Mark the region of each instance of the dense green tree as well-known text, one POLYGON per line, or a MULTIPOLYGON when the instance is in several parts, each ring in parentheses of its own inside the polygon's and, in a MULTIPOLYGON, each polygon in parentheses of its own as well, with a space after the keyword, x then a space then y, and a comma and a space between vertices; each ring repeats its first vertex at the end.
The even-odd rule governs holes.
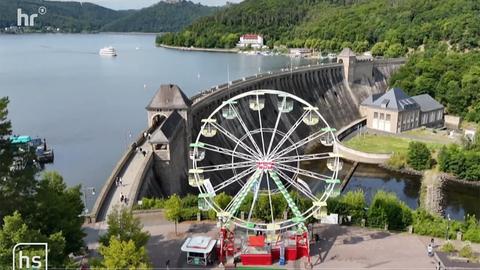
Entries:
POLYGON ((479 87, 480 53, 476 52, 461 53, 449 52, 442 46, 438 46, 425 51, 416 53, 410 57, 408 61, 397 73, 393 74, 390 80, 391 85, 403 88, 408 94, 413 95, 427 93, 443 104, 446 108, 448 113, 455 114, 459 116, 466 116, 468 120, 475 121, 480 119, 476 117, 480 100, 480 96, 478 92, 479 87))
POLYGON ((438 157, 438 161, 440 170, 446 172, 451 173, 463 179, 477 181, 480 179, 480 148, 478 141, 475 143, 469 143, 466 147, 462 149, 457 145, 451 145, 448 147, 443 147, 440 152, 438 157))
POLYGON ((31 229, 26 223, 19 212, 15 212, 13 215, 4 217, 3 221, 3 225, 0 231, 0 268, 5 269, 9 269, 12 265, 12 250, 15 245, 19 243, 39 242, 41 243, 45 242, 49 244, 48 265, 51 268, 60 267, 64 266, 68 259, 65 248, 66 242, 61 232, 56 232, 49 235, 44 235, 38 230, 31 229))
POLYGON ((60 175, 56 172, 44 172, 39 182, 37 191, 34 198, 36 204, 35 211, 31 218, 33 227, 40 230, 43 234, 50 234, 61 231, 65 237, 66 243, 66 250, 67 254, 80 250, 84 246, 83 239, 85 235, 81 228, 84 221, 82 214, 84 207, 81 196, 80 186, 68 188, 60 175))
POLYGON ((103 256, 103 261, 102 265, 107 269, 150 269, 149 259, 145 247, 138 247, 133 240, 118 240, 115 236, 111 236, 108 246, 101 245, 99 249, 100 254, 103 256))
POLYGON ((69 261, 67 256, 71 253, 78 252, 83 245, 83 239, 84 234, 81 228, 84 219, 78 216, 82 213, 83 205, 81 198, 80 187, 67 188, 60 175, 56 173, 45 173, 40 180, 37 176, 38 169, 35 163, 35 156, 33 149, 29 149, 23 145, 12 145, 9 140, 11 132, 7 109, 8 99, 3 97, 0 101, 0 178, 0 216, 5 223, 4 236, 3 247, 12 250, 11 242, 7 241, 9 228, 18 228, 20 236, 10 236, 19 240, 28 240, 21 236, 21 232, 26 231, 34 237, 31 242, 48 242, 51 248, 50 265, 60 267, 65 266, 69 261), (24 166, 17 166, 12 170, 13 161, 20 162, 24 166))
POLYGON ((177 224, 181 217, 182 211, 182 201, 178 195, 174 194, 173 194, 166 200, 165 205, 165 217, 170 221, 174 222, 175 226, 175 232, 177 235, 177 224))
POLYGON ((382 191, 378 191, 374 196, 370 205, 367 212, 367 221, 369 226, 382 228, 387 224, 389 229, 403 230, 412 223, 412 213, 410 209, 405 205, 405 203, 399 200, 394 193, 389 193, 382 191))
POLYGON ((431 160, 432 160, 430 151, 425 143, 412 141, 409 144, 407 156, 407 164, 416 170, 422 170, 429 169, 431 166, 431 160))
POLYGON ((126 241, 124 242, 132 241, 138 249, 139 248, 145 246, 147 244, 149 237, 149 233, 142 231, 143 227, 139 219, 135 217, 130 209, 116 207, 112 211, 107 218, 108 229, 107 233, 100 237, 100 242, 105 246, 110 246, 110 240, 114 237, 120 241, 126 241))
POLYGON ((364 193, 362 190, 357 190, 355 191, 350 191, 343 195, 342 196, 329 198, 327 202, 327 208, 329 213, 337 213, 344 216, 352 216, 352 223, 357 224, 361 224, 361 220, 365 218, 365 210, 367 206, 364 193))
MULTIPOLYGON (((480 19, 478 15, 479 5, 476 0, 444 0, 440 1, 420 0, 416 1, 406 0, 389 1, 381 0, 358 1, 298 0, 245 0, 239 4, 221 9, 209 16, 201 18, 183 30, 193 32, 196 44, 203 44, 208 47, 225 47, 225 42, 220 41, 221 37, 230 34, 258 33, 263 35, 269 46, 278 42, 289 47, 306 47, 330 51, 339 51, 344 46, 353 47, 354 51, 361 52, 370 49, 377 55, 389 55, 399 56, 406 52, 407 48, 416 48, 425 45, 448 42, 453 50, 462 51, 479 47, 480 19), (211 38, 218 40, 210 42, 196 42, 211 38)), ((179 40, 172 43, 170 38, 157 40, 161 43, 172 45, 180 45, 179 40)))
POLYGON ((33 162, 34 158, 34 151, 23 151, 19 148, 13 146, 10 142, 9 138, 11 134, 11 124, 8 118, 8 111, 7 107, 9 102, 8 98, 1 98, 0 101, 0 186, 0 219, 7 215, 13 214, 14 211, 18 211, 24 215, 33 211, 34 205, 33 197, 37 186, 35 175, 38 170, 33 162), (26 166, 19 166, 14 170, 11 169, 15 161, 26 166))

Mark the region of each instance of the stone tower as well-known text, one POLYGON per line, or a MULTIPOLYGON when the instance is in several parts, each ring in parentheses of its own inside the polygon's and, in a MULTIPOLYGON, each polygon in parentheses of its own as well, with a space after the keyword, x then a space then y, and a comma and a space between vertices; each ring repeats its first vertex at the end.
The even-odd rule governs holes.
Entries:
POLYGON ((156 181, 160 188, 161 192, 165 196, 176 193, 180 195, 184 194, 188 187, 187 173, 188 163, 188 144, 187 140, 189 132, 187 126, 187 121, 189 114, 191 102, 177 85, 169 84, 167 85, 162 85, 150 102, 147 108, 149 131, 148 141, 154 154, 154 161, 153 165, 156 181))
POLYGON ((337 57, 337 62, 343 64, 344 68, 344 75, 345 79, 349 84, 358 83, 367 83, 373 80, 373 57, 369 56, 358 56, 349 48, 344 48, 337 57))
POLYGON ((161 85, 160 88, 150 102, 146 108, 148 116, 148 126, 151 127, 155 124, 157 124, 161 117, 167 118, 173 111, 177 111, 181 115, 184 120, 187 120, 189 109, 191 104, 190 100, 177 85, 171 84, 166 85, 161 85))

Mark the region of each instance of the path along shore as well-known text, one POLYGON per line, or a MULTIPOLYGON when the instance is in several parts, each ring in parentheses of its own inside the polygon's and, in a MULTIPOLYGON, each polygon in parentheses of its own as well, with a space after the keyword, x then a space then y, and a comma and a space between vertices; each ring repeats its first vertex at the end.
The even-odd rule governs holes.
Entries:
POLYGON ((173 46, 162 44, 155 44, 159 47, 165 48, 172 49, 187 51, 196 51, 213 52, 232 53, 237 53, 241 50, 235 48, 231 49, 211 48, 205 48, 191 47, 187 47, 173 46))

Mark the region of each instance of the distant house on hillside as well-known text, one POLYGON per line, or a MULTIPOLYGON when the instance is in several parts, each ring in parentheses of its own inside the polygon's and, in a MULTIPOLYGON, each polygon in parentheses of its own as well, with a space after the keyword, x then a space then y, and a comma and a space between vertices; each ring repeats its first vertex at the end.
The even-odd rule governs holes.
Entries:
POLYGON ((370 96, 361 103, 360 108, 361 114, 367 117, 367 128, 394 133, 398 133, 422 126, 431 127, 442 127, 444 123, 444 116, 443 118, 444 107, 429 95, 425 94, 410 97, 403 92, 401 88, 393 88, 383 94, 375 94, 370 96))
POLYGON ((249 46, 254 49, 259 49, 263 48, 264 44, 263 36, 255 34, 245 34, 241 36, 239 41, 236 46, 239 48, 245 48, 249 46))

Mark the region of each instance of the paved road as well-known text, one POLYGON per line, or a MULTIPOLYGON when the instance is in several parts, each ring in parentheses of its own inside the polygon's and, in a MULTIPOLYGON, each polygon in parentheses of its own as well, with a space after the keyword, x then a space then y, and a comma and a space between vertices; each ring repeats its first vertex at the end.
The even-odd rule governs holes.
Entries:
MULTIPOLYGON (((426 247, 431 238, 405 233, 393 233, 365 228, 333 225, 320 225, 314 229, 314 233, 318 233, 322 239, 311 247, 311 260, 315 269, 435 269, 435 263, 433 258, 427 256, 426 247)), ((180 252, 180 248, 186 238, 192 235, 207 235, 215 238, 218 237, 218 230, 215 223, 210 221, 202 222, 183 222, 178 225, 178 236, 174 230, 174 224, 165 220, 162 212, 139 214, 145 230, 150 233, 151 237, 147 245, 149 254, 154 268, 164 268, 168 259, 171 269, 177 267, 186 267, 186 257, 184 253, 180 252)), ((98 247, 96 240, 106 229, 104 223, 87 224, 85 228, 87 234, 86 241, 90 249, 98 247)), ((285 269, 304 269, 305 259, 294 262, 289 262, 288 266, 278 267, 285 269)), ((480 253, 480 244, 472 244, 473 249, 480 253)), ((442 244, 444 240, 434 239, 438 247, 442 244)), ((458 241, 452 241, 459 248, 464 245, 458 241)), ((217 269, 216 267, 200 269, 217 269)))

